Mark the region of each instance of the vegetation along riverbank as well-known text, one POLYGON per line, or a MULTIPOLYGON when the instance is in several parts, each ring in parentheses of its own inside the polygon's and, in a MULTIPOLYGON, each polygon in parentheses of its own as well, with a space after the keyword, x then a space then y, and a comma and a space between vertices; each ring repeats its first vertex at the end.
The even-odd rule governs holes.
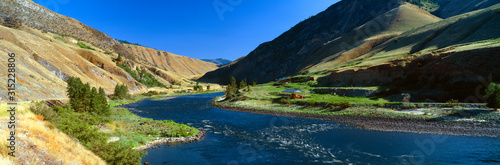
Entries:
MULTIPOLYGON (((343 93, 338 93, 318 94, 310 91, 315 91, 317 82, 312 81, 300 83, 284 83, 274 82, 265 84, 244 86, 238 85, 235 80, 231 80, 226 95, 215 99, 212 105, 219 108, 228 110, 284 116, 301 117, 334 121, 352 124, 359 128, 382 131, 389 131, 438 134, 499 137, 500 133, 500 112, 486 107, 486 104, 467 104, 452 100, 445 103, 401 102, 391 101, 389 97, 385 97, 375 94, 370 97, 355 97, 343 96, 343 93), (304 92, 294 93, 282 92, 288 89, 296 89, 304 92)), ((374 90, 380 93, 385 93, 379 91, 389 91, 383 87, 342 87, 350 94, 354 91, 361 89, 374 90)))
MULTIPOLYGON (((100 89, 91 88, 89 84, 83 84, 79 78, 70 77, 67 81, 68 83, 68 95, 70 99, 69 103, 64 104, 59 101, 53 101, 49 104, 46 102, 34 102, 29 109, 39 118, 49 123, 49 128, 58 130, 76 139, 86 148, 106 162, 110 164, 140 164, 142 157, 146 154, 145 150, 159 144, 179 142, 191 142, 200 140, 205 134, 205 131, 194 128, 187 125, 176 123, 170 120, 156 120, 140 117, 132 113, 128 109, 118 106, 133 103, 146 99, 151 99, 171 96, 166 93, 160 93, 152 91, 142 94, 133 96, 129 95, 127 87, 123 85, 117 85, 114 93, 110 98, 114 100, 108 103, 105 93, 100 89)), ((171 95, 184 95, 193 93, 187 93, 179 92, 171 95)), ((206 91, 203 93, 208 93, 213 91, 206 91)))

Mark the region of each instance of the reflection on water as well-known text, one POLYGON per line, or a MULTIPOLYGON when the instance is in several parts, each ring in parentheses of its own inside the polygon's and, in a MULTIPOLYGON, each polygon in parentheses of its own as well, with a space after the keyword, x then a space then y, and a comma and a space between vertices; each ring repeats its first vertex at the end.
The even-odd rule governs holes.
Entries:
POLYGON ((322 164, 326 163, 343 164, 427 164, 431 163, 438 164, 489 164, 499 163, 500 159, 500 138, 452 136, 389 132, 361 130, 344 124, 328 121, 237 112, 222 110, 209 106, 210 100, 221 93, 200 95, 184 96, 171 99, 157 100, 147 100, 134 104, 128 105, 129 109, 140 116, 162 120, 166 119, 194 126, 208 131, 207 135, 199 142, 184 144, 171 144, 148 150, 148 155, 143 158, 143 162, 149 162, 153 164, 322 164))

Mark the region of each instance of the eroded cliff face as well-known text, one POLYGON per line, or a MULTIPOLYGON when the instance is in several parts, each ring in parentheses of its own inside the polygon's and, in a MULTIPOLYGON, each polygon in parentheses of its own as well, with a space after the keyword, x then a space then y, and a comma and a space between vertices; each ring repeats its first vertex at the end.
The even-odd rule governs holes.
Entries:
POLYGON ((191 78, 203 75, 208 72, 217 69, 218 67, 216 64, 196 59, 191 58, 184 56, 176 55, 172 53, 158 50, 141 46, 128 44, 124 44, 135 56, 137 60, 171 73, 175 74, 179 76, 187 78, 191 78))

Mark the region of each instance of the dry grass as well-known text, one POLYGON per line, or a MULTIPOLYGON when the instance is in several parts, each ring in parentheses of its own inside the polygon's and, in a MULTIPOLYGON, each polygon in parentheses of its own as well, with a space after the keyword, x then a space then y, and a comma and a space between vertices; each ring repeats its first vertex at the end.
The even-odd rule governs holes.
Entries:
MULTIPOLYGON (((16 120, 16 137, 17 141, 16 145, 16 160, 7 155, 10 150, 6 147, 8 145, 6 140, 0 140, 0 161, 3 164, 15 164, 79 164, 87 165, 106 164, 103 160, 74 140, 58 130, 49 121, 43 121, 43 116, 34 114, 28 111, 29 104, 23 104, 17 107, 19 108, 19 113, 16 117, 20 120, 16 120)), ((5 123, 9 116, 2 116, 0 119, 1 123, 0 132, 0 137, 3 139, 7 139, 9 135, 9 131, 5 123)), ((6 105, 2 105, 3 108, 6 105)))

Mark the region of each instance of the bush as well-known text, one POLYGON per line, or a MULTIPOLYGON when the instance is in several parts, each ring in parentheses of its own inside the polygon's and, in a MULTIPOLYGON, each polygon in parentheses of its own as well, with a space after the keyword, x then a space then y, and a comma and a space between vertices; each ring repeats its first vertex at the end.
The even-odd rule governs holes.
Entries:
POLYGON ((82 42, 78 41, 77 44, 80 48, 92 50, 96 50, 86 45, 82 42))
POLYGON ((193 88, 193 90, 198 91, 203 91, 203 87, 200 85, 199 84, 197 81, 196 84, 193 88))
POLYGON ((98 128, 93 126, 102 123, 104 120, 97 115, 92 115, 86 112, 81 113, 73 112, 70 105, 66 104, 62 106, 54 106, 52 109, 48 107, 42 102, 38 102, 29 109, 36 114, 42 114, 44 118, 52 122, 54 124, 48 126, 51 127, 55 126, 61 131, 68 135, 78 139, 79 143, 86 147, 100 157, 109 164, 140 164, 143 156, 146 152, 137 151, 132 149, 132 146, 122 146, 117 143, 106 143, 107 136, 104 133, 98 132, 98 128), (53 116, 48 119, 44 116, 53 116))
POLYGON ((120 145, 119 143, 115 142, 108 143, 105 141, 93 141, 88 147, 96 154, 98 155, 109 164, 135 164, 140 165, 141 163, 142 157, 147 153, 142 151, 133 150, 131 146, 127 145, 120 145))
POLYGON ((500 106, 500 84, 491 83, 486 90, 486 102, 488 107, 493 108, 496 112, 500 106))
POLYGON ((341 102, 340 103, 340 107, 345 108, 349 108, 353 106, 347 101, 343 101, 341 102))
POLYGON ((146 96, 151 96, 160 94, 156 91, 150 91, 146 93, 142 93, 141 95, 146 96))
POLYGON ((31 107, 30 108, 30 109, 34 114, 41 115, 45 118, 43 119, 49 120, 49 121, 58 116, 57 115, 57 114, 43 102, 35 102, 35 105, 31 107))
POLYGON ((458 106, 460 102, 457 100, 452 99, 452 100, 447 101, 445 105, 444 103, 444 107, 448 107, 453 108, 458 106))

